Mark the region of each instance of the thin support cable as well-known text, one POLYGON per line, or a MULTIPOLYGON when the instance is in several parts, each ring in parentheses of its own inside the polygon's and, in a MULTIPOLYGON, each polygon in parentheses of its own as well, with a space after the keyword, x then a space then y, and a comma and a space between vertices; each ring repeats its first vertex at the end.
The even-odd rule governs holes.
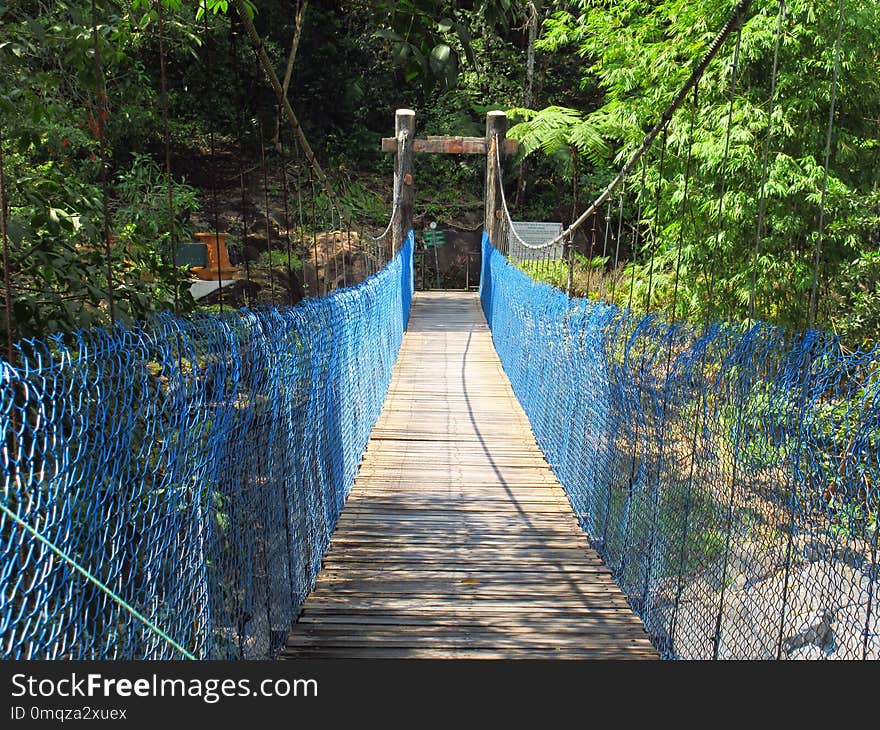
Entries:
POLYGON ((258 123, 258 127, 263 185, 265 217, 265 227, 267 254, 267 273, 269 281, 269 285, 270 303, 274 306, 276 303, 276 298, 274 276, 274 268, 272 240, 268 172, 264 134, 262 119, 258 123))
MULTIPOLYGON (((690 120, 684 184, 675 275, 671 322, 668 347, 666 355, 666 368, 663 393, 662 421, 665 425, 668 404, 673 347, 672 337, 675 331, 674 325, 676 321, 680 271, 684 238, 684 228, 688 213, 688 195, 693 153, 695 119, 699 111, 698 98, 698 86, 694 86, 693 108, 690 120)), ((682 523, 682 533, 678 566, 677 584, 670 630, 670 645, 674 646, 681 600, 684 589, 684 563, 688 537, 691 527, 691 516, 694 499, 693 491, 696 462, 696 448, 700 420, 697 413, 693 413, 695 426, 692 434, 689 473, 682 523)), ((660 472, 666 453, 665 445, 668 428, 660 428, 661 435, 658 471, 658 486, 660 479, 660 472)), ((694 400, 694 410, 700 407, 700 398, 694 400)), ((702 360, 698 370, 701 378, 704 362, 702 360)))
POLYGON ((769 148, 773 127, 773 117, 775 109, 776 86, 778 69, 778 62, 782 25, 786 12, 786 6, 784 0, 780 0, 779 5, 771 80, 771 85, 768 115, 768 125, 763 154, 758 216, 751 274, 751 287, 749 305, 749 321, 754 322, 756 313, 756 302, 757 270, 760 244, 763 233, 763 228, 766 206, 766 186, 768 171, 769 148))
MULTIPOLYGON (((345 221, 346 227, 346 235, 347 239, 348 253, 350 263, 354 268, 355 258, 352 241, 352 227, 350 221, 345 221)), ((354 273, 352 273, 352 277, 353 283, 356 283, 356 278, 354 273)), ((346 281, 346 286, 348 285, 346 281)))
POLYGON ((152 621, 138 611, 77 561, 36 529, 23 520, 4 503, 0 502, 0 510, 18 525, 38 540, 68 564, 149 629, 190 660, 197 660, 196 656, 187 650, 172 638, 152 621))
POLYGON ((91 0, 92 41, 93 49, 93 69, 96 87, 96 102, 93 112, 94 127, 99 145, 100 176, 102 195, 102 222, 105 251, 107 279, 108 307, 111 324, 115 324, 115 305, 112 251, 112 239, 110 231, 109 199, 105 139, 105 122, 108 116, 106 106, 107 101, 99 39, 96 0, 91 0))
POLYGON ((688 147, 685 166, 685 172, 681 214, 680 213, 679 231, 674 278, 674 284, 672 306, 672 324, 676 321, 681 266, 684 246, 684 230, 688 212, 690 182, 693 153, 695 118, 698 112, 698 87, 694 86, 694 107, 690 120, 688 138, 688 147))
POLYGON ((651 305, 655 258, 657 246, 657 233, 660 229, 660 220, 663 180, 665 168, 665 162, 667 142, 667 132, 664 128, 662 139, 658 173, 657 187, 655 193, 655 209, 654 222, 651 234, 651 252, 649 264, 648 284, 646 293, 645 310, 647 313, 651 313, 651 305))
POLYGON ((823 177, 821 189, 820 208, 817 241, 815 249, 813 274, 807 324, 807 328, 813 327, 816 319, 818 307, 818 294, 819 274, 825 228, 826 205, 827 187, 832 149, 835 111, 838 91, 842 32, 844 18, 845 0, 840 0, 839 8, 831 91, 831 95, 824 155, 823 177))
POLYGON ((593 216, 592 223, 592 227, 590 235, 590 241, 587 265, 587 276, 585 296, 588 298, 591 290, 591 284, 595 243, 596 241, 596 218, 598 211, 593 216))
POLYGON ((620 247, 623 231, 623 212, 625 191, 622 187, 619 197, 618 224, 615 245, 615 252, 612 270, 610 301, 613 305, 616 291, 617 270, 619 263, 619 255, 620 247))
POLYGON ((315 291, 311 296, 317 296, 319 291, 320 285, 318 277, 319 266, 318 253, 318 241, 317 204, 316 200, 317 196, 313 172, 310 167, 309 172, 309 180, 311 192, 311 216, 315 279, 315 291))
MULTIPOLYGON (((294 180, 296 188, 297 210, 298 235, 301 263, 301 279, 305 295, 307 284, 306 277, 307 251, 305 227, 305 220, 303 208, 301 170, 298 164, 295 173, 294 180)), ((296 158, 299 162, 299 154, 296 152, 296 158)))
POLYGON ((169 121, 167 89, 165 38, 164 0, 157 0, 158 37, 160 70, 160 82, 164 148, 168 217, 168 225, 173 273, 173 310, 175 314, 179 314, 179 297, 180 279, 178 265, 178 244, 175 226, 175 214, 173 198, 173 183, 171 165, 170 125, 169 121))
POLYGON ((634 234, 631 255, 631 274, 630 287, 627 308, 632 309, 634 293, 638 250, 641 240, 643 203, 646 190, 646 176, 647 166, 646 162, 647 158, 643 157, 641 161, 642 166, 638 196, 637 212, 636 219, 636 226, 634 234))
POLYGON ((571 293, 573 282, 574 256, 574 241, 570 239, 567 243, 567 268, 566 295, 571 298, 571 293))
POLYGON ((292 243, 290 233, 289 196, 289 189, 287 176, 286 163, 283 154, 284 149, 283 144, 282 134, 279 130, 278 139, 278 144, 281 151, 281 163, 283 208, 287 262, 288 290, 288 304, 293 306, 294 286, 294 278, 292 262, 292 243))
POLYGON ((219 308, 221 315, 224 311, 224 290, 221 266, 221 248, 219 226, 219 217, 217 185, 216 150, 216 121, 214 113, 214 105, 216 93, 213 63, 213 40, 209 30, 207 0, 203 0, 202 8, 203 12, 203 33, 205 41, 205 55, 207 95, 209 112, 209 142, 211 190, 211 215, 214 231, 214 242, 217 265, 218 289, 219 308))
POLYGON ((14 358, 14 334, 12 322, 12 304, 13 300, 10 267, 11 258, 9 249, 7 200, 5 182, 2 127, 0 127, 0 237, 2 237, 2 255, 4 288, 7 361, 11 364, 14 358))
POLYGON ((714 287, 715 270, 723 227, 724 198, 726 191, 729 154, 737 85, 742 31, 738 29, 732 64, 730 94, 724 148, 721 164, 722 179, 719 194, 717 216, 717 226, 713 251, 710 255, 709 273, 707 285, 707 311, 706 322, 711 321, 713 313, 714 287))
POLYGON ((231 15, 230 20, 230 44, 231 62, 235 70, 235 74, 238 97, 238 125, 237 134, 238 158, 237 162, 240 191, 241 221, 241 235, 240 239, 241 253, 241 261, 244 265, 246 283, 243 297, 245 306, 251 306, 251 298, 252 286, 250 260, 247 249, 248 233, 248 217, 247 213, 248 201, 246 182, 246 174, 244 162, 245 148, 246 113, 246 99, 245 86, 238 57, 238 34, 235 21, 236 15, 231 15))

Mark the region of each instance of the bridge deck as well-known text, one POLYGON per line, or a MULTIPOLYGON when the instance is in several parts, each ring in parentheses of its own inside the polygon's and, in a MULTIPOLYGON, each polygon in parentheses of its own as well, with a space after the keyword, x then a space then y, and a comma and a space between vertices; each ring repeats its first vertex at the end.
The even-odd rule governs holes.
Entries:
POLYGON ((366 455, 326 555, 324 567, 282 654, 284 658, 370 657, 477 658, 653 658, 657 656, 643 628, 577 524, 565 494, 544 459, 499 362, 475 293, 418 293, 383 412, 372 433, 366 455))

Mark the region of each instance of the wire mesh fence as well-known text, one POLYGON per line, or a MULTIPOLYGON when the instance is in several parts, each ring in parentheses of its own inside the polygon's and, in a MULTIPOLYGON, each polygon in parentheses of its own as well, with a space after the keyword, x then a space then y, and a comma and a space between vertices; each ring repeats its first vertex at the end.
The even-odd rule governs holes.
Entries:
POLYGON ((880 448, 880 349, 846 354, 834 336, 814 329, 798 335, 761 322, 749 328, 719 321, 705 326, 677 323, 587 299, 569 299, 561 290, 533 281, 484 238, 481 299, 501 360, 545 454, 564 487, 580 521, 663 655, 676 658, 880 658, 880 622, 877 617, 880 448))
POLYGON ((182 654, 137 616, 137 612, 198 658, 256 658, 272 656, 284 640, 298 607, 310 589, 384 398, 407 320, 412 292, 412 234, 388 266, 360 284, 293 307, 245 309, 187 320, 166 314, 139 326, 85 331, 68 340, 23 341, 18 344, 19 368, 2 361, 0 426, 5 436, 2 454, 4 515, 0 516, 0 644, 4 658, 180 658, 182 654))

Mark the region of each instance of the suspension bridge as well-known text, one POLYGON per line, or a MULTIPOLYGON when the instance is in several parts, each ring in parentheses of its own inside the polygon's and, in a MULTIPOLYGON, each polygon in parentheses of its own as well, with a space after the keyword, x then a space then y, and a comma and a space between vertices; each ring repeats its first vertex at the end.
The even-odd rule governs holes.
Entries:
MULTIPOLYGON (((349 286, 343 256, 342 285, 292 306, 255 306, 186 318, 170 312, 144 322, 11 343, 0 383, 4 491, 0 519, 0 643, 5 658, 309 658, 354 657, 521 658, 879 658, 877 502, 880 350, 845 352, 832 334, 811 328, 796 333, 764 322, 684 321, 669 313, 622 308, 609 297, 569 297, 576 234, 602 210, 619 210, 616 247, 623 238, 623 209, 641 210, 645 185, 625 184, 648 154, 664 155, 667 127, 724 44, 735 42, 751 2, 740 3, 679 93, 594 203, 555 239, 536 244, 518 237, 504 191, 505 114, 489 113, 485 139, 419 140, 412 111, 398 111, 396 134, 383 145, 396 154, 391 223, 378 237, 359 236, 368 276, 349 286), (434 151, 486 155, 486 201, 479 293, 414 291, 414 154, 434 151), (569 273, 559 288, 540 282, 527 273, 560 266, 569 273), (528 253, 528 266, 510 256, 512 244, 528 253)), ((652 225, 636 212, 633 251, 652 240, 652 225)))

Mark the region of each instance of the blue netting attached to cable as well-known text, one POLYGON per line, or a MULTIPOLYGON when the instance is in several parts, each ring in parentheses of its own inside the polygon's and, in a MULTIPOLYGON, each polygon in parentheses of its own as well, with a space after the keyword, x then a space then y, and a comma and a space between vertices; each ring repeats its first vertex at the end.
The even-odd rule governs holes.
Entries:
POLYGON ((833 336, 816 330, 797 335, 761 322, 747 330, 720 321, 703 327, 639 314, 597 301, 568 297, 559 290, 530 279, 484 238, 481 298, 499 356, 549 463, 561 482, 582 525, 664 656, 684 658, 880 658, 878 511, 880 471, 880 348, 847 354, 833 336))
MULTIPOLYGON (((5 435, 2 458, 4 503, 189 651, 202 658, 256 658, 272 656, 283 642, 298 608, 313 585, 322 558, 382 406, 408 317, 413 285, 411 232, 405 246, 384 269, 358 285, 291 307, 233 311, 221 317, 203 316, 191 320, 164 315, 140 326, 80 332, 72 344, 56 339, 20 342, 21 368, 2 364, 0 425, 5 435)), ((0 518, 0 643, 3 658, 180 658, 180 653, 4 514, 0 518)))

